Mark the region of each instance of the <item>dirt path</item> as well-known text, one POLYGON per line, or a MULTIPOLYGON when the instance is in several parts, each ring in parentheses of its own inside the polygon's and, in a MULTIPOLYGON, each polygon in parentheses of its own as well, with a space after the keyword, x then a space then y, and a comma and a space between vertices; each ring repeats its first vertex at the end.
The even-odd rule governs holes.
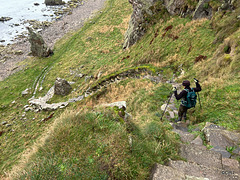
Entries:
MULTIPOLYGON (((46 43, 53 49, 54 44, 67 33, 78 29, 83 26, 85 20, 91 17, 94 13, 98 11, 103 7, 106 0, 84 0, 83 5, 80 6, 73 10, 73 12, 71 15, 67 15, 53 23, 51 26, 45 29, 41 33, 46 43)), ((10 46, 0 48, 0 81, 2 81, 10 75, 24 68, 18 65, 18 63, 29 57, 28 56, 30 51, 30 46, 29 42, 25 39, 24 39, 10 46)))

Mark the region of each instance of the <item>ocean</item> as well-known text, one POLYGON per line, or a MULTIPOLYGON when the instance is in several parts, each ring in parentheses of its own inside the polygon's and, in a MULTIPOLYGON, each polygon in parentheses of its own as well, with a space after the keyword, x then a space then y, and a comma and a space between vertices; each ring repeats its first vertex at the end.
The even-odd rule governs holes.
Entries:
MULTIPOLYGON (((28 20, 49 21, 53 20, 55 16, 53 11, 57 9, 55 8, 62 8, 59 6, 47 6, 44 4, 44 0, 10 0, 8 1, 4 0, 0 0, 0 18, 3 17, 8 17, 12 18, 11 20, 2 22, 1 20, 0 23, 0 45, 4 45, 13 43, 14 39, 18 36, 27 34, 26 26, 30 25, 24 21, 28 20), (37 3, 40 5, 35 5, 33 4, 37 3)), ((65 0, 65 3, 69 1, 65 0)))

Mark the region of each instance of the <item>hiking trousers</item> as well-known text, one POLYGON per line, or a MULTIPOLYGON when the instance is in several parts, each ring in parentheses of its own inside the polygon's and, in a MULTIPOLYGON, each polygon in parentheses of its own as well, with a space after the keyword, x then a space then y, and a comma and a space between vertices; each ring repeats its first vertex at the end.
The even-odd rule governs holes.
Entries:
POLYGON ((188 108, 184 106, 181 104, 179 108, 178 115, 178 121, 181 121, 183 117, 186 121, 186 116, 188 108))

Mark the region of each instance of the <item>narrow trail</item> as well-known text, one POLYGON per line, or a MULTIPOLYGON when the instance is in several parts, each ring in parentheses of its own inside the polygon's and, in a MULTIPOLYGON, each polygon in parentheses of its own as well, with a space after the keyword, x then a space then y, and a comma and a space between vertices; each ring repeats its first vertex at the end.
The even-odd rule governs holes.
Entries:
POLYGON ((37 152, 38 152, 39 148, 43 146, 46 141, 51 135, 54 131, 54 128, 61 122, 60 120, 62 119, 56 118, 53 123, 49 125, 49 126, 42 134, 32 146, 28 148, 20 155, 20 159, 18 163, 12 167, 11 171, 5 173, 5 177, 3 177, 3 180, 10 180, 15 178, 13 177, 15 177, 21 173, 23 173, 24 168, 25 168, 29 161, 32 156, 37 152))

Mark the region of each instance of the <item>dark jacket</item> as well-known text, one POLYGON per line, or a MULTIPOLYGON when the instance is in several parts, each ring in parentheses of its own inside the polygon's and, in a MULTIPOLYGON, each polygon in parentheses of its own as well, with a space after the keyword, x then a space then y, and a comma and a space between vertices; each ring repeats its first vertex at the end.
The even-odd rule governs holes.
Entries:
MULTIPOLYGON (((185 101, 187 95, 187 91, 186 90, 182 90, 180 94, 177 94, 177 91, 174 91, 174 94, 177 100, 180 100, 182 97, 185 101)), ((199 83, 196 83, 196 88, 193 88, 194 91, 197 92, 201 91, 201 87, 199 83)), ((192 90, 193 89, 189 86, 187 87, 185 87, 185 89, 189 89, 190 93, 192 90)))

